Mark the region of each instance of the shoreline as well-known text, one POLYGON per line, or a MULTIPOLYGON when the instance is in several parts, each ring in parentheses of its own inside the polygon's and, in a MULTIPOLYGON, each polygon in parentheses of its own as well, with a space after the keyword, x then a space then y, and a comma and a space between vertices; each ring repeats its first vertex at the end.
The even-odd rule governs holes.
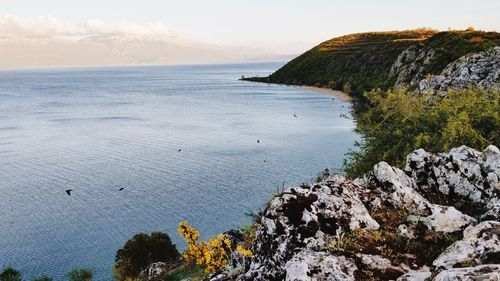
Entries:
POLYGON ((313 91, 337 97, 342 101, 346 102, 350 102, 352 99, 352 97, 345 93, 341 91, 331 89, 327 88, 318 87, 312 86, 298 86, 312 91, 313 91))
POLYGON ((319 87, 306 85, 294 85, 278 83, 271 82, 265 81, 261 81, 254 78, 256 77, 252 77, 248 78, 243 78, 238 80, 243 81, 252 82, 263 83, 281 85, 285 86, 298 87, 317 92, 337 97, 342 101, 346 102, 350 102, 352 99, 352 97, 345 93, 341 91, 328 88, 319 87))

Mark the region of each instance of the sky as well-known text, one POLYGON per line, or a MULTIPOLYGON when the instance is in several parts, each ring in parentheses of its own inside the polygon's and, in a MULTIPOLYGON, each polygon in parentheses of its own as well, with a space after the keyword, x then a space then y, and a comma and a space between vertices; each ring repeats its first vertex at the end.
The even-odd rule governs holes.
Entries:
MULTIPOLYGON (((397 30, 427 27, 441 30, 454 29, 464 29, 470 26, 484 30, 500 30, 500 0, 478 0, 474 1, 454 0, 351 0, 347 1, 325 0, 139 0, 0 0, 0 25, 0 35, 9 34, 8 29, 21 33, 29 31, 44 30, 45 25, 52 25, 48 30, 57 34, 67 36, 68 26, 77 25, 87 35, 91 24, 98 35, 102 30, 126 32, 130 27, 137 34, 162 34, 188 41, 221 46, 245 47, 250 57, 264 54, 268 56, 289 55, 298 54, 325 40, 338 36, 355 32, 397 30), (94 27, 99 24, 99 31, 94 27)), ((71 36, 80 36, 74 31, 71 36)))

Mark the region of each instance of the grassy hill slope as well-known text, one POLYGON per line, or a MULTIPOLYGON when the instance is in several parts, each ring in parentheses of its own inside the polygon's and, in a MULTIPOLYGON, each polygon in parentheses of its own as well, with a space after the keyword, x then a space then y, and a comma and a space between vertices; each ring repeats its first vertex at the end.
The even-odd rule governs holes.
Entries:
POLYGON ((244 80, 297 85, 304 85, 328 87, 333 89, 347 91, 355 95, 374 88, 386 89, 394 85, 395 78, 388 77, 391 67, 400 53, 412 45, 423 44, 436 50, 438 57, 428 69, 428 74, 439 74, 447 64, 468 53, 482 51, 500 44, 500 33, 477 31, 473 30, 438 32, 427 29, 418 29, 418 30, 382 32, 358 33, 335 38, 322 43, 294 59, 268 77, 260 77, 248 78, 244 80))

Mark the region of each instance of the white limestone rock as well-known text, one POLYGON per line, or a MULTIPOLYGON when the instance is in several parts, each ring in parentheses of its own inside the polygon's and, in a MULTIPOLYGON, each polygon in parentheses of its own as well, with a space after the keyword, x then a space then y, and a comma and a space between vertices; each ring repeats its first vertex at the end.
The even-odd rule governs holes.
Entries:
POLYGON ((360 259, 363 268, 367 268, 371 270, 377 271, 385 275, 401 275, 405 273, 411 269, 407 265, 403 264, 393 264, 390 260, 379 255, 363 254, 359 254, 355 255, 360 259))
POLYGON ((500 263, 500 222, 496 221, 485 221, 474 226, 470 226, 464 230, 464 238, 461 240, 454 243, 450 246, 437 258, 433 261, 433 265, 439 268, 451 268, 462 263, 471 263, 478 264, 495 262, 500 263))
POLYGON ((392 167, 385 162, 381 162, 374 166, 373 170, 370 174, 372 181, 377 188, 374 190, 374 194, 383 201, 397 208, 409 210, 412 214, 419 215, 428 219, 433 230, 444 232, 452 232, 460 230, 464 228, 475 221, 475 219, 458 211, 453 207, 437 205, 431 203, 416 191, 416 185, 413 179, 407 176, 402 170, 392 167))
MULTIPOLYGON (((418 280, 428 280, 437 274, 441 280, 452 280, 456 277, 465 280, 496 276, 479 270, 498 268, 500 253, 500 223, 497 218, 500 205, 498 182, 500 171, 500 150, 492 145, 481 153, 465 146, 452 149, 449 153, 432 154, 418 149, 407 157, 405 172, 382 162, 376 165, 367 177, 351 181, 339 176, 333 176, 320 183, 290 188, 279 194, 269 203, 261 219, 252 248, 254 255, 250 263, 244 265, 244 273, 234 277, 227 272, 219 273, 214 280, 264 281, 271 280, 355 280, 367 272, 375 278, 388 278, 401 281, 418 280), (356 240, 368 231, 377 230, 384 221, 377 222, 370 216, 370 212, 385 211, 389 209, 403 209, 415 217, 422 218, 429 231, 448 232, 463 231, 463 239, 452 244, 433 261, 418 261, 419 252, 396 253, 397 258, 380 250, 381 246, 368 248, 370 252, 364 252, 362 244, 371 240, 356 240), (432 204, 427 197, 464 198, 487 209, 484 214, 473 214, 480 222, 451 206, 432 204), (328 244, 333 239, 338 239, 346 233, 350 233, 343 247, 332 251, 328 244), (453 268, 470 264, 479 265, 472 268, 453 268), (348 243, 356 243, 349 248, 348 243), (480 264, 489 264, 483 268, 480 264), (487 217, 492 219, 484 222, 487 217)), ((388 228, 400 234, 396 239, 422 239, 420 224, 410 224, 412 220, 408 217, 406 222, 402 221, 388 228)))
POLYGON ((261 225, 256 234, 258 238, 254 244, 253 249, 255 254, 249 269, 241 280, 263 280, 282 277, 284 273, 284 266, 294 255, 297 248, 315 250, 325 248, 329 237, 333 237, 342 233, 358 229, 378 229, 379 225, 370 215, 357 193, 360 187, 339 176, 335 176, 320 184, 292 188, 288 189, 271 201, 267 210, 261 221, 261 225))
POLYGON ((398 278, 397 281, 427 281, 432 275, 432 273, 429 268, 425 267, 417 271, 410 271, 403 275, 398 278))
POLYGON ((449 153, 445 153, 433 154, 421 149, 416 150, 407 156, 405 171, 414 179, 417 184, 417 190, 428 194, 435 193, 445 194, 447 198, 456 199, 465 198, 474 203, 478 204, 488 211, 486 215, 488 219, 500 219, 500 203, 499 199, 500 189, 500 152, 496 146, 489 145, 482 153, 465 146, 451 149, 449 153))
POLYGON ((163 276, 168 272, 172 266, 164 262, 155 262, 150 265, 139 274, 143 277, 141 278, 144 280, 152 281, 150 280, 157 280, 163 276))
POLYGON ((437 54, 435 50, 422 44, 420 44, 411 46, 402 52, 397 58, 390 70, 389 77, 396 77, 395 87, 405 87, 417 85, 423 79, 427 73, 427 69, 437 58, 437 54))
POLYGON ((321 280, 344 281, 354 281, 354 272, 358 270, 358 269, 353 259, 342 256, 336 256, 322 252, 314 252, 306 250, 298 253, 287 262, 285 266, 286 277, 285 278, 286 281, 312 281, 321 280))
POLYGON ((446 66, 440 75, 434 76, 421 80, 419 84, 419 90, 422 92, 442 92, 451 89, 461 89, 469 87, 476 87, 484 89, 496 88, 500 90, 500 45, 487 51, 464 56, 446 66))
POLYGON ((474 267, 458 268, 450 269, 440 272, 432 281, 449 281, 453 280, 468 281, 480 281, 478 280, 487 281, 496 281, 500 280, 500 263, 495 265, 482 265, 474 267))

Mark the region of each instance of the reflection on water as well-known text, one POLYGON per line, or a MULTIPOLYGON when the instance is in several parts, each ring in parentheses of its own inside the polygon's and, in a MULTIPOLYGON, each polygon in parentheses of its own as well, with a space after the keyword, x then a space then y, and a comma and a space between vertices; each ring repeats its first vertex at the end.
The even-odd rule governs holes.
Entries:
POLYGON ((199 229, 205 237, 249 222, 244 213, 261 207, 281 183, 294 184, 311 180, 322 168, 340 168, 343 156, 357 138, 353 131, 353 121, 338 116, 349 112, 348 104, 330 96, 303 88, 237 81, 240 76, 264 75, 278 68, 280 63, 254 64, 49 70, 0 72, 0 250, 0 267, 13 266, 21 269, 28 280, 35 274, 49 274, 59 281, 72 267, 89 267, 94 269, 96 280, 110 280, 115 251, 136 232, 165 231, 182 248, 182 243, 176 232, 177 222, 186 220, 199 229), (71 198, 65 194, 65 189, 73 189, 71 198))

